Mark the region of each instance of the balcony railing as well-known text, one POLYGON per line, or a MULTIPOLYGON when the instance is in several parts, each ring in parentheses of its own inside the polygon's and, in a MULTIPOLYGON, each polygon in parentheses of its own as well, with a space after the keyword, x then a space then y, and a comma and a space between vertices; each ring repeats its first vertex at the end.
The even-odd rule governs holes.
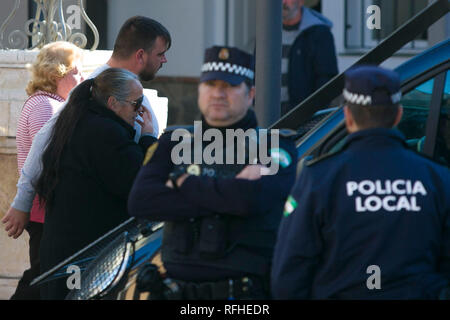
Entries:
MULTIPOLYGON (((34 0, 36 7, 36 12, 34 17, 25 22, 23 30, 14 30, 6 34, 7 27, 10 25, 20 8, 20 0, 15 0, 15 4, 6 20, 0 25, 0 49, 29 49, 40 48, 48 43, 56 41, 68 41, 73 43, 82 48, 85 48, 87 44, 87 37, 81 32, 76 32, 72 25, 65 20, 63 6, 63 0, 34 0)), ((79 15, 78 20, 83 20, 87 26, 91 29, 94 36, 94 42, 90 50, 94 50, 98 47, 99 37, 97 29, 86 13, 82 0, 77 0, 77 5, 71 6, 75 15, 79 15)))

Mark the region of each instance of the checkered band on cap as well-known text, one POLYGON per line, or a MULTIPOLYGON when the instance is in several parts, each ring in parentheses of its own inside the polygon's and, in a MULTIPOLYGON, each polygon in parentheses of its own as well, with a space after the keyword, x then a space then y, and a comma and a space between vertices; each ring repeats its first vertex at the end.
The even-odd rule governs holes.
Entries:
POLYGON ((367 105, 371 104, 372 101, 371 96, 361 94, 353 93, 350 92, 345 89, 343 91, 343 95, 346 100, 347 101, 351 103, 365 105, 367 105))
POLYGON ((373 106, 396 105, 402 100, 400 76, 394 71, 373 65, 358 65, 345 72, 345 87, 343 91, 343 96, 347 102, 354 104, 365 106, 369 105, 373 106))
POLYGON ((250 79, 251 80, 253 80, 254 76, 254 71, 245 67, 240 65, 214 61, 215 62, 208 62, 204 63, 201 69, 202 72, 212 72, 217 71, 226 72, 237 75, 244 76, 250 79))
MULTIPOLYGON (((343 95, 346 101, 347 101, 354 104, 365 105, 371 105, 372 103, 372 98, 370 95, 366 95, 355 93, 350 92, 346 89, 343 90, 343 95)), ((390 96, 390 101, 391 99, 392 104, 396 104, 400 102, 402 96, 401 92, 398 92, 390 96)))

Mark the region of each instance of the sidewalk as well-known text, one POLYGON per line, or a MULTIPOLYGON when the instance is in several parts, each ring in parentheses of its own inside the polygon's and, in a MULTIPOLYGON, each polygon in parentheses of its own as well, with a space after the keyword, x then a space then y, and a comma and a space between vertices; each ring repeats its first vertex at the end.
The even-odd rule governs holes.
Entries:
POLYGON ((6 279, 0 278, 0 300, 8 300, 14 292, 16 287, 19 280, 17 279, 6 279))
MULTIPOLYGON (((0 224, 0 300, 7 300, 14 292, 18 282, 24 270, 29 267, 28 246, 28 241, 29 237, 27 232, 25 232, 17 239, 13 239, 8 237, 1 223, 0 224)), ((2 214, 0 214, 0 219, 2 218, 2 214)))

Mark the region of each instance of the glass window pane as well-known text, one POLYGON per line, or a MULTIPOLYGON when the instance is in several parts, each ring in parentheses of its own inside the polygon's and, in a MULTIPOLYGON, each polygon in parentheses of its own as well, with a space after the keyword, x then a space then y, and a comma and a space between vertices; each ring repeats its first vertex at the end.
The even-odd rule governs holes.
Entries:
POLYGON ((403 116, 401 121, 398 126, 398 129, 403 132, 409 145, 419 151, 423 151, 423 145, 425 137, 425 131, 434 82, 434 79, 431 79, 423 83, 407 93, 402 98, 401 103, 403 107, 403 116))
POLYGON ((443 97, 441 107, 439 123, 434 157, 437 160, 444 163, 448 166, 450 163, 450 72, 447 72, 445 84, 443 97))

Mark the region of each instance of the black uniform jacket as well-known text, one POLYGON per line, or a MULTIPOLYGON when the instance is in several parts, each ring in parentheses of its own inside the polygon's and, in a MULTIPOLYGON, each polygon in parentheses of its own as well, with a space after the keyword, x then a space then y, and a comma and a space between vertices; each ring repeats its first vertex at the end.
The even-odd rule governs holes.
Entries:
MULTIPOLYGON (((169 174, 175 168, 171 158, 171 151, 178 142, 172 141, 170 132, 161 136, 157 148, 148 164, 143 166, 137 177, 129 197, 129 211, 131 215, 158 221, 171 221, 170 226, 197 218, 219 215, 230 217, 230 225, 246 224, 250 221, 258 221, 260 227, 254 226, 259 231, 265 227, 269 232, 273 228, 275 233, 281 217, 284 202, 295 179, 296 155, 294 143, 287 139, 280 139, 280 147, 288 153, 291 160, 288 166, 280 168, 276 175, 264 176, 260 179, 252 181, 241 179, 189 175, 178 191, 166 186, 169 174)), ((231 266, 238 258, 232 262, 226 261, 236 250, 214 263, 214 259, 206 261, 193 253, 186 253, 184 263, 180 257, 173 263, 208 267, 213 265, 217 268, 222 268, 237 269, 241 267, 231 266)), ((253 111, 250 110, 244 118, 226 129, 243 129, 256 128, 256 118, 253 111)), ((170 273, 165 256, 163 243, 163 262, 170 273)), ((270 245, 270 258, 273 251, 275 237, 270 245)), ((210 128, 203 120, 203 129, 210 128)), ((181 275, 172 275, 187 278, 187 274, 181 275)), ((236 234, 227 236, 236 238, 236 234)), ((250 264, 251 257, 246 262, 250 264)), ((207 278, 205 273, 201 278, 207 278)), ((255 266, 247 266, 248 269, 255 266)))
POLYGON ((343 150, 338 153, 310 163, 302 171, 288 201, 286 213, 281 222, 274 256, 272 274, 272 290, 274 297, 281 299, 413 299, 437 298, 441 289, 447 285, 450 277, 450 173, 448 169, 408 149, 404 144, 402 135, 399 131, 386 129, 368 129, 349 135, 343 150))
POLYGON ((41 271, 47 270, 98 238, 128 218, 126 203, 133 181, 144 159, 145 151, 156 139, 150 136, 141 137, 139 145, 134 142, 135 130, 112 111, 92 101, 88 112, 81 118, 75 129, 72 137, 65 147, 61 159, 60 177, 56 189, 53 205, 46 214, 43 235, 41 242, 41 271))

